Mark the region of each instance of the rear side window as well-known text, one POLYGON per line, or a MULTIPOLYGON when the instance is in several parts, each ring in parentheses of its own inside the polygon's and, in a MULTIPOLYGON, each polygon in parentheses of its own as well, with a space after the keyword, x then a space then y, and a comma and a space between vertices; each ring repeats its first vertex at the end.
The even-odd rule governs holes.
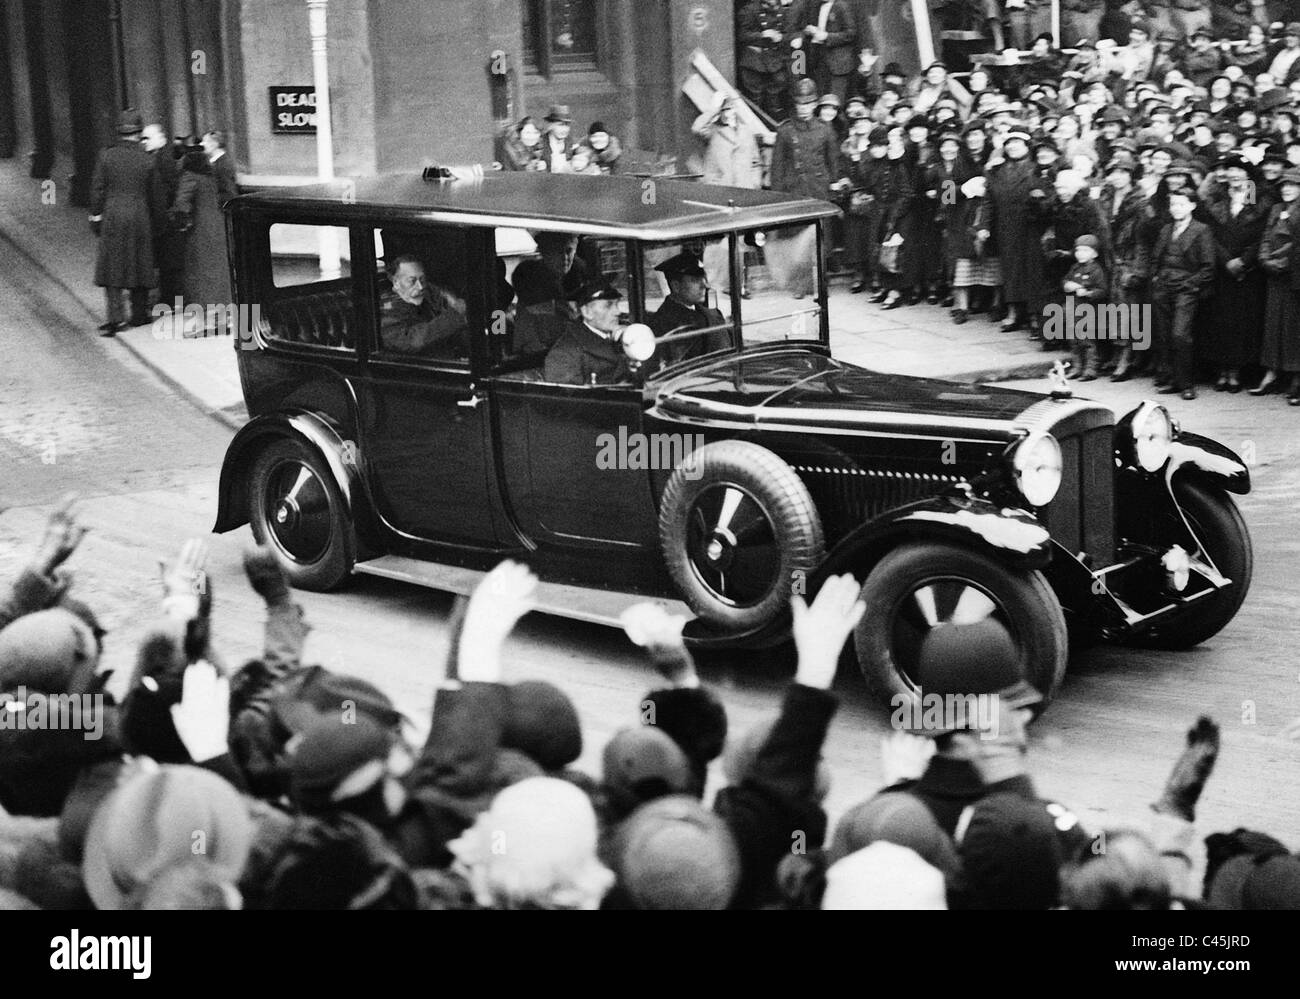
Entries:
POLYGON ((262 330, 270 341, 341 351, 355 351, 358 337, 357 313, 352 276, 350 233, 347 227, 280 222, 268 226, 270 269, 261 307, 263 312, 262 330))
POLYGON ((385 226, 371 231, 375 250, 376 357, 387 360, 436 362, 440 365, 469 366, 471 331, 477 309, 471 307, 472 300, 470 268, 476 263, 469 228, 449 225, 426 225, 415 228, 385 226))

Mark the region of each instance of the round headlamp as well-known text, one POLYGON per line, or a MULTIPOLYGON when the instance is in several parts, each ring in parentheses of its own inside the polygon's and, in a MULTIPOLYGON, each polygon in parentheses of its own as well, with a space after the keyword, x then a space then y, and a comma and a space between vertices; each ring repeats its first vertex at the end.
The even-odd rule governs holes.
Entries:
POLYGON ((1134 460, 1145 471, 1154 473, 1160 470, 1169 458, 1173 437, 1172 421, 1164 407, 1156 403, 1148 401, 1143 403, 1135 414, 1130 425, 1133 438, 1134 460))
POLYGON ((1012 456, 1012 463, 1017 487, 1027 502, 1034 507, 1046 506, 1054 497, 1060 486, 1062 474, 1062 455, 1059 443, 1049 434, 1037 432, 1028 435, 1016 448, 1012 456))

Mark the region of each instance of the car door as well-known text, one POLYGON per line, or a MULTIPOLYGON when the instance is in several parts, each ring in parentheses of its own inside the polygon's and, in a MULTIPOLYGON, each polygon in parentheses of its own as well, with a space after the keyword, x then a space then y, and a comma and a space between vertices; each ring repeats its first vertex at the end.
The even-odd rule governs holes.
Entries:
POLYGON ((374 501, 383 524, 401 539, 418 539, 474 548, 498 548, 508 532, 498 511, 486 397, 475 380, 471 355, 478 353, 485 320, 483 272, 475 263, 483 258, 481 229, 441 225, 407 229, 386 228, 363 232, 357 254, 365 254, 375 275, 372 298, 368 304, 367 355, 360 399, 362 452, 374 501), (464 303, 465 350, 442 350, 433 355, 399 353, 387 344, 382 312, 396 294, 385 268, 401 255, 418 258, 425 266, 430 295, 444 291, 464 303))
POLYGON ((505 506, 518 531, 537 544, 584 549, 607 547, 640 549, 657 545, 657 515, 649 460, 643 447, 638 460, 634 446, 643 432, 643 390, 630 386, 571 386, 524 380, 513 374, 489 379, 493 429, 499 454, 499 475, 505 506))

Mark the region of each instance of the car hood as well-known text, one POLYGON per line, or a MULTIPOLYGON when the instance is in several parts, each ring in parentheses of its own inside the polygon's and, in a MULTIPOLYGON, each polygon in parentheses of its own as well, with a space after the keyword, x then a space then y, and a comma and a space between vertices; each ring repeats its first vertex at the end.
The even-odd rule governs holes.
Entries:
POLYGON ((844 426, 854 428, 877 425, 894 431, 946 429, 989 432, 998 436, 1011 435, 1018 416, 1047 397, 1037 393, 871 371, 810 350, 791 349, 724 357, 669 379, 658 391, 655 408, 666 417, 716 420, 771 425, 844 426))

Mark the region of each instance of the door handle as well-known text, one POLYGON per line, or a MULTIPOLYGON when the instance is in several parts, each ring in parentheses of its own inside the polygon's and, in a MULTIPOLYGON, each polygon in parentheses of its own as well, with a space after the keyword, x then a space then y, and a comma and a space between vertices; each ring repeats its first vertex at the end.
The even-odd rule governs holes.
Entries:
POLYGON ((464 400, 457 400, 456 406, 468 408, 476 408, 484 399, 476 393, 469 398, 464 400))

